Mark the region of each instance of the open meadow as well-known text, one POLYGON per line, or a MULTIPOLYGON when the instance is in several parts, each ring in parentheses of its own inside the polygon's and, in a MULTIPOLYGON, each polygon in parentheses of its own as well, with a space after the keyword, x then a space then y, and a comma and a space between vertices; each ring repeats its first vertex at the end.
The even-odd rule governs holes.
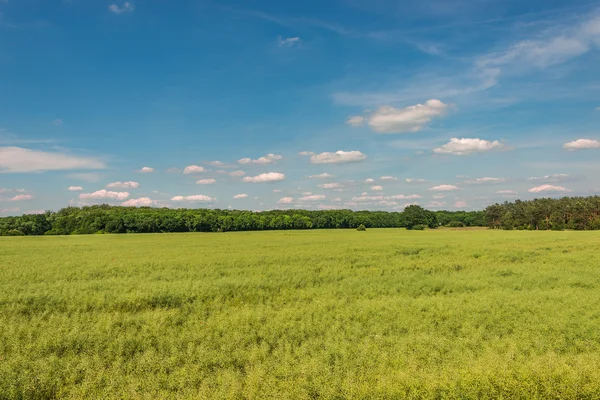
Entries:
POLYGON ((31 237, 0 237, 0 399, 107 399, 111 398, 146 399, 400 399, 409 398, 462 399, 597 399, 600 392, 600 232, 548 232, 439 229, 419 232, 400 229, 371 229, 365 232, 337 230, 31 237))

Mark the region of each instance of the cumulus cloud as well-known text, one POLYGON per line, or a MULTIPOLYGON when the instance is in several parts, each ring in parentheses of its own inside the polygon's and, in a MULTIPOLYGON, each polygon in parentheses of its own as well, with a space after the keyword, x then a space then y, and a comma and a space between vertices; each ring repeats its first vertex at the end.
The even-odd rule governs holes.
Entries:
POLYGON ((176 196, 171 198, 171 201, 180 202, 186 201, 191 202, 211 202, 217 199, 214 198, 209 196, 203 195, 189 195, 187 196, 176 196))
POLYGON ((504 147, 504 145, 498 141, 489 141, 477 138, 451 138, 450 142, 440 147, 433 150, 436 153, 441 154, 464 155, 468 155, 481 152, 486 152, 495 149, 500 149, 504 147))
POLYGON ((67 189, 70 191, 82 191, 83 189, 83 187, 79 186, 71 186, 67 189))
POLYGON ((26 201, 31 200, 35 197, 33 195, 25 194, 19 194, 21 195, 17 195, 9 199, 9 201, 17 202, 18 201, 26 201))
POLYGON ((183 174, 192 174, 205 172, 206 170, 204 167, 196 165, 189 165, 184 168, 183 174))
POLYGON ((544 184, 545 185, 538 186, 530 189, 527 191, 531 193, 552 192, 571 192, 571 190, 561 186, 556 186, 548 184, 544 184))
POLYGON ((579 139, 574 141, 566 143, 563 146, 564 149, 573 151, 577 150, 586 149, 596 149, 600 148, 600 141, 596 140, 586 139, 579 139))
POLYGON ((377 195, 371 196, 362 194, 361 196, 353 197, 351 201, 356 203, 375 202, 385 201, 404 200, 410 200, 419 199, 422 197, 416 194, 412 195, 405 195, 401 194, 389 196, 377 195))
POLYGON ((445 195, 441 194, 436 194, 432 196, 432 198, 437 200, 444 199, 445 197, 445 195))
POLYGON ((309 161, 314 164, 336 164, 356 162, 364 161, 368 157, 361 152, 356 150, 352 151, 344 151, 340 150, 336 152, 325 152, 311 156, 309 161))
POLYGON ((145 166, 139 170, 139 172, 144 173, 150 173, 155 172, 155 168, 145 166))
POLYGON ((120 200, 124 200, 128 198, 130 194, 127 192, 120 192, 108 191, 104 189, 91 193, 83 193, 79 195, 79 198, 84 200, 91 199, 101 199, 120 200))
POLYGON ((315 155, 315 153, 311 151, 303 151, 299 152, 299 155, 302 156, 310 156, 315 155))
POLYGON ((326 184, 322 184, 316 185, 320 188, 325 189, 337 189, 342 187, 343 186, 339 183, 324 183, 326 184))
MULTIPOLYGON (((374 112, 367 117, 368 123, 372 130, 378 133, 393 133, 416 132, 423 129, 435 118, 443 116, 448 109, 448 105, 437 99, 430 99, 423 104, 419 104, 400 109, 389 106, 381 106, 374 112)), ((348 121, 355 121, 357 124, 363 117, 357 116, 349 119, 348 121)))
POLYGON ((532 177, 528 178, 528 180, 533 181, 542 181, 554 183, 562 182, 572 180, 575 178, 569 174, 565 174, 561 173, 562 174, 555 174, 547 175, 540 177, 532 177))
POLYGON ((481 178, 477 178, 470 180, 465 181, 464 183, 467 184, 493 184, 506 182, 509 179, 505 178, 487 177, 483 177, 481 178))
POLYGON ((244 165, 253 164, 257 165, 261 165, 272 164, 279 160, 283 159, 283 156, 274 154, 268 154, 268 155, 261 157, 257 159, 245 158, 238 160, 238 163, 244 165))
POLYGON ((281 198, 278 202, 280 204, 289 204, 294 202, 294 199, 291 197, 283 197, 285 198, 281 198))
POLYGON ((240 177, 245 175, 245 172, 241 170, 237 170, 229 173, 229 176, 234 177, 240 177))
POLYGON ((110 183, 106 185, 107 188, 118 189, 132 188, 136 188, 140 186, 138 182, 130 181, 126 181, 128 182, 116 182, 110 183))
POLYGON ((326 196, 322 195, 309 195, 299 198, 299 201, 306 202, 317 201, 326 199, 326 196))
POLYGON ((246 193, 242 194, 238 194, 233 196, 233 199, 244 199, 248 197, 248 194, 244 194, 246 193))
POLYGON ((417 179, 407 178, 405 181, 406 183, 411 184, 422 184, 428 182, 424 179, 417 179))
POLYGON ((375 181, 375 180, 371 178, 367 178, 365 181, 365 183, 374 183, 375 181))
POLYGON ((380 180, 385 181, 396 181, 397 179, 396 177, 390 176, 384 176, 380 177, 380 180))
POLYGON ((243 181, 249 183, 259 183, 272 182, 281 181, 285 179, 285 175, 281 173, 271 172, 267 173, 264 173, 256 176, 243 178, 243 181))
POLYGON ((302 40, 298 37, 294 37, 284 38, 280 36, 278 38, 278 43, 279 47, 292 47, 299 44, 302 40))
POLYGON ((349 118, 348 118, 346 122, 346 124, 356 127, 361 126, 365 123, 364 122, 365 118, 362 116, 353 116, 349 118))
POLYGON ((212 178, 208 179, 201 179, 196 181, 196 184, 200 184, 204 185, 208 184, 212 184, 216 183, 216 179, 212 178))
POLYGON ((410 200, 419 199, 423 197, 417 194, 407 195, 400 194, 398 195, 386 196, 386 199, 401 200, 410 200))
POLYGON ((441 185, 433 187, 428 190, 432 191, 455 191, 460 190, 460 188, 456 186, 452 185, 444 184, 445 185, 441 185))
POLYGON ((372 185, 371 190, 376 191, 382 191, 383 189, 383 187, 381 186, 373 186, 372 185))
POLYGON ((320 173, 322 174, 313 175, 309 176, 309 179, 327 179, 334 178, 335 176, 331 174, 327 173, 320 173))
POLYGON ((142 198, 135 199, 131 199, 121 203, 122 206, 133 207, 147 207, 151 206, 155 204, 155 201, 147 197, 140 197, 142 198))
POLYGON ((108 8, 112 13, 116 14, 120 14, 129 13, 133 12, 135 8, 131 2, 126 2, 121 6, 116 5, 118 4, 112 4, 108 6, 108 8))
POLYGON ((39 172, 57 170, 106 169, 105 163, 95 158, 71 156, 67 154, 54 152, 48 152, 18 147, 0 147, 0 173, 18 173, 39 172))

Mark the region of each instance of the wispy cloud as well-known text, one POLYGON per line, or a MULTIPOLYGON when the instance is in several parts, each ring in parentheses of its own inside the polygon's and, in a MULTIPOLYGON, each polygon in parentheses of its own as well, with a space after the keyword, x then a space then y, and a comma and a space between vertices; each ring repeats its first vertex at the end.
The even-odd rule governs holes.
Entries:
POLYGON ((0 147, 0 173, 24 173, 39 172, 57 170, 69 170, 102 169, 106 168, 105 163, 97 158, 74 156, 69 154, 54 152, 49 152, 18 147, 0 147))
POLYGON ((124 2, 122 6, 120 6, 116 4, 112 4, 108 6, 109 11, 110 11, 115 14, 119 14, 130 13, 134 11, 135 9, 134 5, 130 2, 124 2))
POLYGON ((291 47, 299 45, 301 41, 300 37, 292 37, 284 38, 280 36, 278 38, 278 43, 279 47, 291 47))

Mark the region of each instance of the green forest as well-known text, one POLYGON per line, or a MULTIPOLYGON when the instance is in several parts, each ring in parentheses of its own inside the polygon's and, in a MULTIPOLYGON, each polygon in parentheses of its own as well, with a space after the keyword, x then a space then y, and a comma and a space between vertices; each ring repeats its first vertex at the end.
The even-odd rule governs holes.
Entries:
POLYGON ((559 199, 537 199, 530 201, 519 200, 491 205, 482 211, 429 211, 417 205, 409 206, 402 212, 335 210, 312 211, 308 210, 276 210, 257 212, 237 210, 201 209, 140 208, 103 205, 83 207, 68 207, 55 212, 0 218, 0 236, 40 235, 55 235, 116 233, 210 232, 307 229, 330 229, 357 228, 362 225, 367 228, 399 228, 416 229, 446 227, 485 227, 510 230, 600 230, 600 196, 586 197, 567 197, 559 199))
POLYGON ((417 227, 426 226, 433 228, 443 225, 460 226, 485 226, 486 222, 484 212, 466 211, 451 212, 445 211, 432 212, 417 206, 410 206, 401 212, 334 210, 319 211, 299 210, 277 210, 257 212, 233 210, 207 209, 179 209, 140 207, 141 208, 103 205, 84 207, 68 207, 55 212, 0 218, 0 235, 7 236, 36 235, 57 235, 111 233, 155 233, 178 232, 213 232, 270 230, 356 228, 363 225, 367 228, 417 227))

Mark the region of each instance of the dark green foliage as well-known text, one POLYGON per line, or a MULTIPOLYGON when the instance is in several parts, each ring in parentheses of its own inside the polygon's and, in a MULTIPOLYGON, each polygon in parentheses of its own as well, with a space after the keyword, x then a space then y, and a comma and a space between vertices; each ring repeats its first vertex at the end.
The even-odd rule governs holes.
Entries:
POLYGON ((437 219, 436 214, 417 205, 411 205, 406 207, 403 214, 405 225, 407 229, 414 229, 418 225, 424 225, 434 229, 437 225, 437 219))
POLYGON ((554 230, 558 231, 566 229, 577 230, 600 230, 600 196, 591 196, 589 197, 566 197, 559 199, 545 198, 528 201, 517 200, 511 203, 495 204, 485 208, 485 223, 491 228, 501 228, 507 230, 554 230))
POLYGON ((366 231, 366 226, 365 228, 364 224, 361 224, 357 229, 357 231, 366 231))
MULTIPOLYGON (((336 210, 313 211, 305 210, 276 210, 260 212, 212 209, 177 209, 140 207, 140 208, 99 205, 79 208, 73 207, 65 208, 57 212, 46 212, 45 214, 0 218, 0 236, 5 236, 14 231, 18 231, 25 235, 57 235, 111 233, 213 232, 277 230, 332 229, 357 228, 362 225, 366 228, 388 228, 411 227, 416 224, 424 224, 432 228, 438 225, 436 213, 411 205, 406 213, 398 212, 336 210)), ((439 212, 438 215, 449 216, 453 220, 462 220, 468 227, 479 221, 479 212, 439 212)), ((481 219, 481 226, 485 226, 485 220, 481 219)))
POLYGON ((445 225, 447 226, 445 227, 456 228, 461 228, 465 227, 465 224, 461 221, 451 221, 445 225))
POLYGON ((417 224, 412 227, 412 230, 416 230, 420 231, 425 230, 426 226, 421 224, 417 224))

